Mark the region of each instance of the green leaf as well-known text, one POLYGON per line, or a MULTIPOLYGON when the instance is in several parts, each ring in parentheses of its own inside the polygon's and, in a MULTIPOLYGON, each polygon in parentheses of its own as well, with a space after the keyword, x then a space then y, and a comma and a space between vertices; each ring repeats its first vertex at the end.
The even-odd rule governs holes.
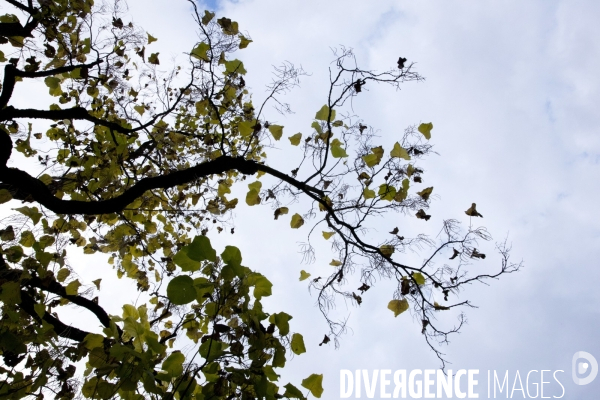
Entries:
MULTIPOLYGON (((315 119, 323 121, 327 121, 329 116, 329 110, 330 112, 329 106, 325 105, 315 114, 315 119)), ((329 120, 333 121, 335 118, 336 113, 335 110, 331 110, 331 116, 329 120)))
POLYGON ((394 198, 395 201, 400 202, 406 199, 408 195, 409 184, 409 180, 408 179, 404 179, 402 183, 402 189, 398 190, 394 198))
POLYGON ((31 247, 33 246, 35 242, 35 238, 32 232, 30 231, 22 231, 21 234, 20 244, 26 247, 31 247))
POLYGON ((323 374, 311 374, 310 376, 302 381, 302 386, 309 390, 315 398, 320 398, 323 392, 322 382, 323 380, 323 374))
POLYGON ((390 186, 386 184, 382 184, 379 188, 378 195, 379 195, 381 200, 385 200, 389 201, 393 200, 396 195, 396 189, 392 186, 390 186))
MULTIPOLYGON (((15 237, 14 229, 12 225, 9 225, 7 228, 0 230, 0 240, 5 241, 12 241, 16 238, 15 237)), ((31 232, 28 233, 32 236, 31 232)), ((26 246, 29 247, 31 246, 26 246)))
POLYGON ((183 363, 185 360, 185 356, 179 351, 175 351, 169 355, 164 361, 161 368, 164 371, 171 377, 179 377, 183 372, 183 363))
POLYGON ((383 156, 384 151, 383 151, 383 147, 379 146, 371 149, 371 153, 364 156, 362 158, 367 165, 367 166, 372 168, 374 166, 379 164, 383 156))
POLYGON ((302 217, 297 213, 292 216, 292 217, 290 225, 292 229, 297 229, 301 227, 304 223, 304 221, 302 217))
POLYGON ((216 261, 216 251, 212 247, 209 238, 206 236, 196 236, 190 245, 186 246, 188 250, 187 249, 187 254, 190 259, 197 261, 202 261, 207 260, 212 262, 216 261))
POLYGON ((89 350, 91 350, 98 347, 103 347, 104 343, 104 336, 99 334, 89 333, 91 334, 86 335, 83 342, 84 346, 89 350))
POLYGON ((215 14, 216 13, 210 12, 207 10, 205 10, 204 15, 201 21, 203 25, 206 25, 214 18, 215 14))
POLYGON ((300 275, 299 281, 301 281, 305 280, 311 276, 311 274, 306 272, 307 271, 301 270, 300 275))
POLYGON ((427 201, 432 192, 433 188, 434 187, 428 187, 417 193, 423 200, 427 201))
POLYGON ((238 36, 240 40, 239 49, 243 49, 247 47, 251 42, 254 42, 250 39, 249 39, 242 35, 240 35, 238 36))
POLYGON ((292 316, 284 312, 272 314, 269 318, 269 322, 275 324, 279 331, 280 335, 287 335, 289 332, 289 320, 293 319, 292 316))
POLYGON ((322 129, 320 125, 317 121, 313 121, 313 124, 312 122, 311 127, 315 129, 317 132, 317 133, 321 134, 323 133, 322 129))
POLYGON ((365 187, 363 191, 363 195, 365 199, 374 198, 375 198, 375 192, 372 190, 366 187, 365 187))
POLYGON ((293 146, 298 146, 300 143, 302 137, 302 133, 297 133, 289 137, 288 138, 293 146))
POLYGON ((152 53, 148 58, 148 62, 151 64, 158 65, 160 64, 159 57, 158 59, 159 52, 155 53, 152 53))
POLYGON ((247 72, 244 68, 242 61, 235 59, 236 60, 229 61, 225 61, 225 69, 226 73, 230 74, 235 73, 242 75, 243 75, 247 72))
POLYGON ((431 131, 433 128, 433 124, 431 123, 423 123, 419 125, 418 130, 419 132, 423 134, 423 135, 428 141, 431 137, 431 131))
POLYGON ((334 266, 334 267, 341 266, 342 264, 342 262, 338 260, 332 259, 332 260, 329 265, 334 266))
POLYGON ((404 299, 400 300, 396 299, 393 300, 391 300, 388 304, 388 309, 390 309, 393 313, 394 311, 394 316, 396 317, 407 310, 408 310, 409 306, 408 300, 404 299))
POLYGON ((5 250, 4 251, 5 256, 7 261, 15 263, 20 261, 24 254, 23 250, 21 246, 11 246, 11 247, 5 250))
POLYGON ((403 148, 402 148, 398 142, 396 142, 391 152, 390 151, 390 156, 396 158, 401 158, 406 160, 410 160, 411 158, 407 151, 403 148))
POLYGON ((11 281, 5 283, 0 286, 0 300, 8 305, 15 304, 21 304, 20 286, 19 282, 9 282, 11 281))
POLYGON ((150 44, 158 40, 158 39, 154 37, 148 33, 147 34, 148 39, 147 43, 150 44))
POLYGON ((292 336, 291 343, 291 348, 292 352, 298 355, 299 355, 306 352, 303 337, 302 335, 298 333, 294 333, 292 336))
POLYGON ((332 236, 335 235, 335 232, 327 232, 323 231, 322 233, 324 238, 327 240, 332 236))
POLYGON ((260 181, 256 181, 248 185, 249 191, 246 196, 246 203, 251 206, 253 206, 259 204, 261 200, 259 195, 262 184, 260 181))
POLYGON ((419 272, 415 272, 417 273, 412 274, 412 276, 415 282, 419 285, 424 285, 425 283, 425 277, 419 272))
POLYGON ((124 304, 122 307, 123 311, 122 316, 125 319, 129 317, 131 317, 134 321, 138 319, 139 319, 140 316, 138 310, 135 306, 128 304, 124 304))
POLYGON ((37 207, 21 207, 19 208, 13 209, 29 217, 35 225, 37 224, 42 216, 37 207))
POLYGON ((49 89, 49 94, 53 96, 59 96, 62 94, 62 90, 60 85, 61 81, 61 79, 54 77, 46 77, 44 81, 47 87, 48 85, 49 89))
POLYGON ((258 273, 253 273, 249 278, 248 282, 250 286, 254 286, 253 296, 258 300, 259 300, 263 297, 269 296, 273 293, 271 289, 273 285, 267 278, 262 275, 258 273))
POLYGON ((283 126, 277 125, 269 125, 268 129, 275 139, 276 140, 280 140, 281 137, 283 132, 283 126))
POLYGON ((290 398, 305 399, 305 398, 301 391, 293 385, 290 382, 283 387, 286 389, 283 395, 284 398, 290 398))
POLYGON ((190 303, 196 299, 196 290, 194 286, 194 282, 192 278, 186 275, 182 275, 174 278, 170 281, 167 287, 167 296, 172 303, 178 305, 182 305, 190 303))
POLYGON ((208 52, 209 48, 210 50, 210 45, 204 42, 200 42, 191 52, 191 56, 197 59, 202 60, 207 62, 209 61, 208 52))
POLYGON ((59 282, 63 283, 70 274, 70 270, 67 268, 62 268, 58 271, 57 276, 58 283, 59 282))
POLYGON ((77 280, 70 282, 65 288, 67 296, 68 295, 77 295, 78 293, 78 289, 81 285, 81 283, 77 280))
POLYGON ((208 340, 201 344, 199 351, 199 354, 209 362, 214 360, 223 355, 228 346, 228 345, 222 342, 214 340, 208 340))
POLYGON ((143 115, 145 111, 145 107, 141 105, 136 105, 138 106, 134 106, 134 110, 138 112, 141 115, 143 115))
POLYGON ((391 257, 395 250, 395 247, 392 245, 382 245, 381 247, 380 245, 380 250, 384 257, 391 257))
POLYGON ((0 189, 0 204, 6 203, 12 199, 12 196, 10 192, 6 189, 0 189))
POLYGON ((240 251, 237 247, 233 246, 226 246, 224 251, 220 254, 222 259, 225 264, 235 266, 240 266, 242 262, 242 256, 240 251))
POLYGON ((186 272, 190 272, 197 271, 200 267, 200 262, 193 260, 187 256, 187 248, 183 248, 177 252, 173 258, 173 262, 178 266, 181 267, 182 271, 186 272))
POLYGON ((330 143, 331 153, 334 158, 339 158, 348 157, 348 156, 344 148, 341 147, 342 143, 342 142, 337 139, 335 139, 330 143))

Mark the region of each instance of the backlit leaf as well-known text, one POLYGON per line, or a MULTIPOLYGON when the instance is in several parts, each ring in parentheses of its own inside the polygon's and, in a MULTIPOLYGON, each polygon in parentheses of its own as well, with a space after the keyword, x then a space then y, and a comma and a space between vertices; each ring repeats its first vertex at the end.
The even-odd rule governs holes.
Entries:
POLYGON ((291 222, 290 224, 291 228, 296 229, 300 228, 304 223, 304 219, 298 214, 297 213, 292 216, 291 222))
POLYGON ((417 272, 412 275, 412 276, 415 282, 419 285, 424 285, 425 283, 425 277, 419 272, 417 272))
POLYGON ((6 203, 12 199, 12 196, 10 192, 6 189, 0 189, 0 204, 6 203))
POLYGON ((208 51, 210 47, 206 42, 201 42, 191 51, 190 55, 195 58, 201 60, 209 62, 208 51))
POLYGON ((335 232, 327 232, 323 231, 322 233, 324 238, 327 240, 332 236, 335 235, 335 232))
POLYGON ((66 286, 65 290, 67 295, 77 295, 78 293, 78 289, 81 285, 81 283, 77 280, 71 282, 66 286))
POLYGON ((183 363, 185 360, 185 356, 179 351, 175 351, 168 356, 163 362, 161 369, 167 373, 170 377, 176 377, 180 376, 183 372, 183 363))
POLYGON ((348 155, 345 150, 345 149, 341 147, 342 143, 342 142, 337 139, 334 139, 330 144, 331 153, 334 158, 339 158, 348 157, 348 155))
POLYGON ((289 332, 289 321, 294 317, 284 312, 272 314, 269 318, 269 322, 276 325, 281 335, 287 335, 289 332))
POLYGON ((407 160, 411 160, 410 156, 407 151, 403 148, 402 148, 398 142, 396 142, 390 154, 391 157, 400 158, 407 160))
POLYGON ((240 251, 237 247, 233 246, 226 246, 224 251, 221 253, 221 257, 224 263, 228 265, 236 266, 240 266, 242 262, 242 256, 240 251))
POLYGON ((283 126, 277 125, 269 125, 268 129, 275 139, 276 140, 280 140, 281 137, 283 132, 283 126))
POLYGON ((173 304, 180 305, 187 304, 195 300, 196 296, 196 290, 194 286, 194 282, 192 278, 186 275, 182 275, 174 278, 170 281, 167 287, 167 296, 173 304))
POLYGON ((381 247, 380 245, 380 250, 384 257, 392 257, 390 256, 394 253, 395 249, 393 245, 382 245, 381 247))
POLYGON ((258 273, 253 273, 248 279, 248 284, 255 287, 253 292, 255 299, 259 300, 263 297, 271 296, 272 292, 271 289, 273 285, 267 278, 262 275, 258 273))
POLYGON ((61 268, 58 272, 56 276, 56 277, 58 281, 59 282, 63 283, 70 274, 70 270, 67 268, 61 268))
POLYGON ((422 133, 425 138, 429 140, 431 137, 431 131, 433 127, 433 124, 431 123, 423 123, 419 125, 418 130, 421 134, 422 133))
POLYGON ((317 398, 320 398, 323 392, 322 382, 323 380, 323 374, 311 374, 310 376, 302 381, 302 386, 309 390, 310 390, 311 394, 317 398))
POLYGON ((37 224, 42 216, 37 207, 19 207, 21 208, 16 208, 15 210, 29 217, 35 225, 37 224))
POLYGON ((367 166, 372 168, 374 166, 379 164, 383 156, 384 150, 383 152, 383 147, 379 146, 371 149, 371 153, 366 155, 362 157, 363 161, 367 164, 367 166))
MULTIPOLYGON (((315 119, 323 121, 327 121, 329 116, 329 112, 330 110, 328 106, 324 105, 315 115, 315 119)), ((336 113, 335 110, 331 110, 331 115, 329 119, 329 120, 333 121, 335 118, 336 113)))
POLYGON ((148 61, 150 64, 159 65, 160 63, 158 56, 160 54, 157 52, 158 53, 153 53, 148 57, 148 61))
POLYGON ((297 133, 289 137, 288 138, 293 146, 298 146, 300 143, 302 137, 302 133, 297 133))
POLYGON ((409 306, 408 300, 404 299, 400 300, 396 299, 393 300, 391 300, 388 304, 388 309, 390 309, 393 313, 394 311, 394 316, 396 317, 407 310, 408 310, 409 306))
POLYGON ((294 333, 292 336, 291 343, 291 348, 292 352, 298 355, 299 355, 306 352, 303 337, 302 335, 298 333, 294 333))
POLYGON ((417 193, 423 200, 427 201, 432 192, 433 188, 434 187, 430 187, 426 188, 421 191, 417 192, 417 193))
POLYGON ((305 280, 311 276, 311 274, 306 272, 307 271, 301 270, 300 275, 299 281, 301 281, 305 280))
POLYGON ((378 194, 381 200, 385 200, 389 201, 393 200, 396 195, 396 189, 392 186, 386 184, 382 184, 379 188, 378 194))

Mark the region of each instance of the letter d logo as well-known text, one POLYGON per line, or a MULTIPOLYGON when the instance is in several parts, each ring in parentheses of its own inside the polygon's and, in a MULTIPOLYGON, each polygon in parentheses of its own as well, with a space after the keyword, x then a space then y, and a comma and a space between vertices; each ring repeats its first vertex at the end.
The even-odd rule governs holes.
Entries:
POLYGON ((589 353, 582 351, 580 351, 575 353, 572 359, 572 377, 574 382, 578 385, 586 385, 592 382, 596 378, 598 371, 598 365, 597 361, 594 356, 589 353), (591 365, 591 369, 588 376, 584 378, 579 378, 578 375, 584 374, 588 370, 591 365), (580 359, 585 359, 587 362, 582 362, 576 363, 580 359))

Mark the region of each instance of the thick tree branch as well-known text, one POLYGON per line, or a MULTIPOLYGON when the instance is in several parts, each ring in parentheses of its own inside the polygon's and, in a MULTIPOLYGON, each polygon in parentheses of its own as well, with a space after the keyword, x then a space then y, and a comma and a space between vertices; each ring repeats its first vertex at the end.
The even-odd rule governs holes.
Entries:
POLYGON ((89 333, 79 329, 65 324, 57 318, 46 311, 41 319, 36 312, 34 306, 36 304, 32 297, 25 291, 21 290, 20 292, 21 300, 20 307, 39 323, 42 320, 52 325, 56 334, 62 337, 70 339, 81 343, 89 333))
POLYGON ((260 170, 285 181, 300 190, 316 193, 323 198, 323 192, 296 180, 272 168, 241 157, 222 156, 217 159, 200 164, 190 168, 155 177, 143 178, 120 195, 108 200, 85 202, 87 201, 63 200, 55 197, 46 185, 26 172, 15 168, 0 167, 0 181, 31 195, 32 199, 57 214, 107 214, 121 211, 148 190, 168 188, 192 182, 200 178, 215 174, 220 174, 232 170, 236 170, 247 175, 252 175, 260 170))
POLYGON ((92 63, 88 64, 65 66, 53 69, 43 71, 27 72, 29 71, 18 70, 13 64, 7 64, 5 67, 2 91, 0 95, 0 110, 7 106, 13 92, 16 82, 15 78, 18 77, 32 78, 53 76, 59 74, 72 71, 78 68, 90 68, 103 62, 104 61, 100 59, 92 63))
MULTIPOLYGON (((34 278, 24 281, 22 285, 31 286, 58 295, 81 307, 85 308, 94 314, 105 327, 110 327, 110 323, 111 321, 109 316, 103 308, 93 301, 81 296, 75 295, 68 295, 65 288, 59 283, 55 281, 46 282, 38 277, 34 277, 34 278)), ((120 333, 120 328, 117 327, 120 333)))
POLYGON ((75 107, 67 109, 55 110, 21 109, 17 109, 12 106, 9 106, 0 111, 0 121, 9 120, 20 118, 46 119, 53 120, 71 119, 76 120, 86 120, 97 125, 105 126, 115 131, 127 134, 140 129, 132 129, 126 128, 117 123, 104 120, 93 116, 83 107, 75 107))

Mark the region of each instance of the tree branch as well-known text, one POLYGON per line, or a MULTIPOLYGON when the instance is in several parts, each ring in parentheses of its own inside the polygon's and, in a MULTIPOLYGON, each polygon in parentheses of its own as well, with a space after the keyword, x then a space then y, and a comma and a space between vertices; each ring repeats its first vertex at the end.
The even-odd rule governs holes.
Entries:
POLYGON ((67 72, 71 72, 77 68, 90 68, 103 62, 101 59, 89 64, 66 66, 61 67, 44 71, 39 71, 31 72, 19 70, 12 64, 6 64, 5 69, 2 92, 0 96, 0 110, 7 106, 13 92, 16 81, 15 78, 17 77, 34 78, 51 76, 67 72))
POLYGON ((121 211, 148 190, 168 188, 191 182, 200 178, 215 174, 220 174, 233 169, 247 175, 252 175, 260 170, 285 181, 300 190, 315 193, 322 198, 325 194, 319 190, 297 180, 272 168, 241 157, 222 156, 217 159, 200 164, 190 168, 155 177, 143 178, 120 195, 108 200, 94 201, 63 200, 55 197, 46 185, 26 172, 15 168, 0 167, 0 179, 2 183, 10 185, 18 190, 31 196, 33 200, 57 214, 107 214, 121 211))
POLYGON ((43 320, 53 326, 54 330, 59 336, 73 340, 81 343, 89 333, 79 329, 65 324, 57 318, 47 312, 44 313, 43 317, 39 317, 34 308, 35 302, 31 296, 25 291, 21 290, 20 292, 21 300, 20 307, 39 323, 43 320))

